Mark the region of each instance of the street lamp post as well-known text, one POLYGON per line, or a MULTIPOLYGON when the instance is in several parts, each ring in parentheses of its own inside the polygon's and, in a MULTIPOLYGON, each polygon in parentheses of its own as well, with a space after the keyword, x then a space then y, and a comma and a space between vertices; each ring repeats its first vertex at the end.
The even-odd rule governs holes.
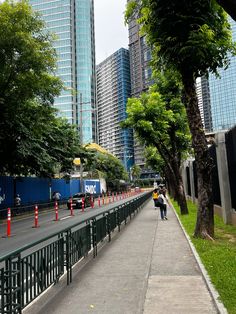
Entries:
MULTIPOLYGON (((82 104, 83 106, 82 99, 82 94, 80 94, 80 142, 82 147, 83 143, 83 133, 82 126, 83 122, 82 117, 82 104)), ((84 192, 83 175, 83 167, 82 160, 80 160, 80 188, 81 192, 84 192)))
MULTIPOLYGON (((98 110, 96 109, 83 109, 83 104, 91 104, 91 102, 83 102, 82 95, 82 93, 80 93, 80 142, 82 147, 83 145, 83 120, 82 113, 88 111, 92 112, 98 110)), ((81 192, 84 192, 83 172, 83 164, 81 159, 80 162, 80 186, 81 192)))
POLYGON ((132 180, 131 169, 131 167, 128 168, 128 163, 129 159, 133 158, 133 155, 124 155, 124 159, 125 165, 126 168, 129 173, 130 182, 132 180))

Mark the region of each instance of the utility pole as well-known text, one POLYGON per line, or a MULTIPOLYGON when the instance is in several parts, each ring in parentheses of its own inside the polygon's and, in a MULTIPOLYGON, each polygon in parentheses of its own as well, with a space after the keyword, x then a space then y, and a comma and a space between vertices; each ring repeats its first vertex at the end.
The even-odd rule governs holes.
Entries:
POLYGON ((135 156, 131 155, 128 155, 124 154, 124 161, 125 167, 129 175, 130 181, 132 181, 131 167, 128 167, 128 161, 135 156))
MULTIPOLYGON (((80 99, 79 104, 80 108, 79 113, 80 111, 80 141, 81 147, 83 144, 83 118, 82 114, 87 111, 90 112, 94 112, 98 110, 96 109, 83 109, 83 104, 90 104, 91 106, 91 102, 83 102, 82 92, 81 94, 80 92, 80 99)), ((83 172, 83 164, 81 158, 80 161, 80 188, 81 192, 84 192, 83 172)))
MULTIPOLYGON (((80 93, 80 143, 82 147, 83 143, 83 128, 82 130, 83 124, 82 114, 83 110, 82 105, 83 105, 82 100, 82 93, 80 93)), ((84 191, 83 174, 83 166, 81 158, 80 159, 80 189, 83 194, 84 191)))

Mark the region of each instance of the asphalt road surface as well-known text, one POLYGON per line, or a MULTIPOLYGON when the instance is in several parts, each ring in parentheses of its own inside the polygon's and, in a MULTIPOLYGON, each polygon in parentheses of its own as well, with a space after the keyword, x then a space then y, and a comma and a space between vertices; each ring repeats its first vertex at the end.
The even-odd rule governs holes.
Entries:
POLYGON ((0 258, 22 247, 29 245, 29 244, 43 239, 53 234, 58 233, 67 228, 69 228, 81 222, 107 210, 110 210, 134 198, 136 196, 132 196, 125 199, 119 200, 99 207, 96 200, 94 208, 89 207, 85 208, 84 213, 82 210, 74 209, 74 216, 70 216, 70 210, 67 209, 65 205, 59 208, 59 220, 55 222, 55 212, 51 209, 47 211, 39 211, 38 228, 34 228, 34 214, 19 216, 12 218, 11 225, 11 236, 9 237, 6 236, 7 226, 7 220, 0 224, 0 258))

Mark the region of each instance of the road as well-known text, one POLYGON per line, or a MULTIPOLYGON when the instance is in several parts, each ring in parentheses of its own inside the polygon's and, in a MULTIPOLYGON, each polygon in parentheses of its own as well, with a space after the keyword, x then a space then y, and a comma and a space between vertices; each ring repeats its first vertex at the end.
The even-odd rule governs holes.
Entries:
POLYGON ((1 257, 22 247, 45 238, 46 237, 59 232, 76 224, 92 217, 93 216, 120 205, 135 197, 132 196, 125 199, 119 200, 109 204, 99 207, 97 203, 93 208, 87 207, 83 213, 81 210, 74 210, 74 216, 70 216, 70 211, 64 207, 59 208, 59 220, 55 222, 55 214, 54 210, 39 212, 38 228, 34 228, 34 215, 22 216, 16 217, 12 219, 11 226, 11 236, 7 238, 6 234, 7 226, 6 221, 0 225, 0 257, 1 257))

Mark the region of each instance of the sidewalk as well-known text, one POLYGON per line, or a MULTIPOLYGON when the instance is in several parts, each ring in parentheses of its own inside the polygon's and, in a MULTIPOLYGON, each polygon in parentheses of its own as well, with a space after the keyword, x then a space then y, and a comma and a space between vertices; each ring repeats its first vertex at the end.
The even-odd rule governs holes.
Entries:
POLYGON ((168 221, 160 221, 159 210, 154 210, 152 200, 123 228, 120 233, 113 235, 111 243, 107 243, 98 253, 97 257, 88 262, 82 267, 74 267, 73 272, 73 281, 68 287, 64 279, 50 289, 23 312, 25 314, 53 314, 84 314, 88 313, 105 314, 151 314, 166 313, 170 314, 217 313, 214 303, 204 281, 197 263, 175 215, 172 210, 168 210, 168 221))

